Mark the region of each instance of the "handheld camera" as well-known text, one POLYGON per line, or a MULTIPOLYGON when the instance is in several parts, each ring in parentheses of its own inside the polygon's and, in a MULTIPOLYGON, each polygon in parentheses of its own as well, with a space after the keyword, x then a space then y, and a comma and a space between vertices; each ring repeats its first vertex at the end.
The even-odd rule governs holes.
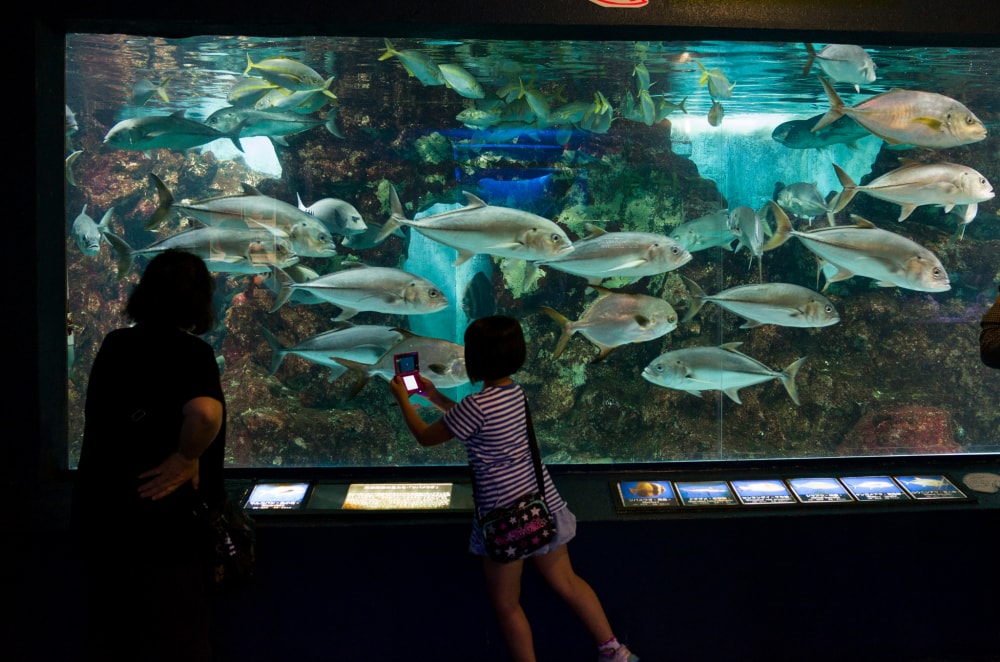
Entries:
POLYGON ((420 391, 421 387, 418 377, 419 373, 419 365, 418 352, 413 352, 403 353, 394 355, 395 372, 402 380, 408 394, 416 393, 420 391))

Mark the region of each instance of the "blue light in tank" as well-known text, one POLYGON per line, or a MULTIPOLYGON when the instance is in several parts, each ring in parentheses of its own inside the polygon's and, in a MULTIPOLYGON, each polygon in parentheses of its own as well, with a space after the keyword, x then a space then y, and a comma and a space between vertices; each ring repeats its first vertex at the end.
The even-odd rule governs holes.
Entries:
MULTIPOLYGON (((426 278, 439 287, 451 303, 446 309, 430 314, 409 316, 410 330, 420 335, 446 340, 462 344, 466 327, 470 321, 463 305, 467 287, 481 271, 491 282, 494 268, 492 258, 484 254, 476 255, 461 265, 452 266, 458 255, 456 250, 410 229, 407 256, 402 268, 406 271, 426 278)), ((414 220, 464 207, 461 203, 451 204, 438 203, 414 215, 414 220)), ((451 389, 441 389, 449 398, 456 399, 475 391, 479 387, 468 384, 451 389)))
POLYGON ((730 209, 743 205, 759 210, 773 196, 776 183, 813 182, 824 196, 841 189, 832 165, 836 163, 858 181, 868 174, 883 144, 881 139, 873 135, 862 138, 852 145, 838 144, 819 149, 791 149, 770 138, 774 128, 787 120, 804 119, 809 116, 785 114, 749 115, 726 115, 719 127, 712 127, 704 116, 688 115, 673 119, 671 139, 675 153, 689 158, 697 165, 701 177, 715 181, 720 192, 728 201, 730 209))

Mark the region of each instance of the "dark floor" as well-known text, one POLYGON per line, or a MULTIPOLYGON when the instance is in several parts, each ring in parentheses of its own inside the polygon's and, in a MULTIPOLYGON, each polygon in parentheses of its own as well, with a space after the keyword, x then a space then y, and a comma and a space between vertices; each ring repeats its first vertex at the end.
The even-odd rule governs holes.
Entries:
MULTIPOLYGON (((998 509, 926 509, 828 515, 621 520, 581 519, 578 535, 570 547, 576 570, 594 585, 618 634, 647 662, 738 660, 941 662, 995 662, 1000 660, 1000 558, 994 537, 999 529, 998 509)), ((220 654, 225 661, 397 660, 496 661, 507 659, 483 590, 478 562, 464 552, 469 526, 462 515, 409 523, 325 521, 290 526, 258 522, 258 582, 244 598, 228 600, 220 611, 220 654)), ((56 514, 40 530, 11 536, 6 549, 16 551, 6 567, 5 587, 15 587, 3 624, 9 631, 8 660, 81 660, 80 645, 85 621, 78 565, 69 550, 66 532, 56 514)), ((569 662, 594 660, 593 646, 583 628, 531 570, 526 571, 522 600, 532 622, 540 661, 569 662)))

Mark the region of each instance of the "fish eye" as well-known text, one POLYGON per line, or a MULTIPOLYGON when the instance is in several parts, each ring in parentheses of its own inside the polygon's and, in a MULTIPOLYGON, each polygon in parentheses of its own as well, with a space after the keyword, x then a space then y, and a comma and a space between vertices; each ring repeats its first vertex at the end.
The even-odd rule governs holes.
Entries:
POLYGON ((832 314, 834 311, 833 307, 831 305, 827 305, 825 308, 825 310, 828 314, 832 314))
POLYGON ((965 116, 965 121, 967 125, 973 125, 976 123, 974 119, 970 116, 965 116))
POLYGON ((932 271, 933 275, 937 277, 937 276, 941 276, 942 272, 943 271, 939 268, 935 267, 932 271))
POLYGON ((673 246, 671 249, 671 253, 675 255, 681 254, 680 253, 680 247, 678 246, 673 246))
POLYGON ((556 243, 560 242, 561 238, 559 234, 553 233, 551 236, 551 240, 556 243))
POLYGON ((439 292, 436 288, 432 288, 428 290, 428 296, 431 298, 436 298, 439 296, 439 292))

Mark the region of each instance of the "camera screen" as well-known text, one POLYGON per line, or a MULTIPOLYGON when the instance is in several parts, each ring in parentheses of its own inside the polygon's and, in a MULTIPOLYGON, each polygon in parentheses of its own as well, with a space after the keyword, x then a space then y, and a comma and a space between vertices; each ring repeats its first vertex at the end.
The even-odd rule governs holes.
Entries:
POLYGON ((402 373, 415 372, 417 369, 417 353, 409 353, 396 356, 396 373, 402 373))

